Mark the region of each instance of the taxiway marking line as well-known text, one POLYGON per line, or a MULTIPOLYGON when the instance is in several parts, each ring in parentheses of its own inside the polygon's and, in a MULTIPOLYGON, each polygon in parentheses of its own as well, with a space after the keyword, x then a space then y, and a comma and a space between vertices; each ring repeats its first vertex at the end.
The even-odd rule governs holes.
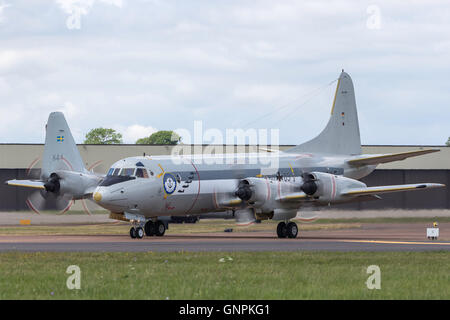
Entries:
POLYGON ((434 242, 415 242, 395 241, 390 241, 372 240, 338 240, 336 241, 344 242, 363 243, 369 243, 388 244, 410 244, 429 245, 450 245, 450 243, 434 242))

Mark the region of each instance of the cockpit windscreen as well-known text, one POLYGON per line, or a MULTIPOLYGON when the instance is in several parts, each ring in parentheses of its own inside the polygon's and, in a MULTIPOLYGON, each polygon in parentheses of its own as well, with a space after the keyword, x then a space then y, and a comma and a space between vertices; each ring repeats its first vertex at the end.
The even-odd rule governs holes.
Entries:
POLYGON ((110 168, 107 173, 107 176, 134 176, 140 178, 149 178, 149 176, 148 172, 146 168, 141 168, 137 167, 139 168, 110 168))

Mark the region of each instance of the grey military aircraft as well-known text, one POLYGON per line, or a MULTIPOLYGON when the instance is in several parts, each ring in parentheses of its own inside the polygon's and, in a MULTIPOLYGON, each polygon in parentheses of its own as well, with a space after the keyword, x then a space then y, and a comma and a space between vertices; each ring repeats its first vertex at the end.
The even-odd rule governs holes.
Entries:
POLYGON ((379 199, 379 194, 446 187, 442 184, 425 183, 369 187, 357 180, 370 174, 378 164, 395 161, 439 151, 435 149, 420 150, 389 154, 362 154, 358 120, 353 83, 349 75, 343 71, 339 76, 329 121, 324 130, 314 139, 282 152, 277 152, 207 155, 140 156, 122 159, 113 164, 105 176, 99 176, 87 170, 84 165, 64 116, 59 112, 50 113, 46 129, 46 139, 40 180, 7 180, 8 185, 38 188, 43 192, 70 196, 74 199, 88 198, 110 211, 112 218, 131 222, 130 236, 137 239, 146 236, 163 236, 168 226, 168 217, 219 213, 231 210, 238 224, 249 224, 257 220, 271 219, 278 220, 277 233, 279 238, 297 238, 298 226, 292 219, 306 206, 327 206, 331 204, 379 199), (265 161, 254 161, 256 156, 265 161))

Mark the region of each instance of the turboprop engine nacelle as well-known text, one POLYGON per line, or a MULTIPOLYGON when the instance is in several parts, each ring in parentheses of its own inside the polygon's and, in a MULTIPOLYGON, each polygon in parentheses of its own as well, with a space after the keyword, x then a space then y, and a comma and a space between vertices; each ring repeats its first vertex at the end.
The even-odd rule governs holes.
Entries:
POLYGON ((351 188, 363 188, 367 187, 366 184, 356 180, 342 176, 319 172, 312 172, 303 175, 303 181, 300 188, 304 193, 320 202, 330 203, 331 202, 338 202, 341 200, 348 200, 348 198, 343 199, 342 192, 351 188))
POLYGON ((94 187, 98 184, 99 178, 95 176, 78 172, 68 171, 58 171, 51 174, 44 185, 46 191, 49 192, 61 195, 64 194, 69 194, 75 199, 80 199, 84 197, 87 191, 90 187, 94 187))
POLYGON ((271 188, 269 181, 267 179, 257 178, 247 178, 240 181, 237 191, 236 190, 235 195, 252 206, 257 208, 261 208, 266 202, 270 200, 271 192, 270 188, 271 188))

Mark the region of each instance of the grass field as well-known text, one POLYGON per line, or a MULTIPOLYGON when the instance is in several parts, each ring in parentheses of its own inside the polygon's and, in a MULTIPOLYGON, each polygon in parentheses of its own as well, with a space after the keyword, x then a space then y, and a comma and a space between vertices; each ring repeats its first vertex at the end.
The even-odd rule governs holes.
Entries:
POLYGON ((450 254, 446 252, 406 252, 384 253, 360 252, 355 253, 313 252, 214 253, 158 253, 154 252, 140 253, 23 253, 0 253, 0 299, 450 299, 450 254), (81 270, 81 290, 69 290, 66 286, 67 277, 66 270, 69 265, 78 265, 81 270), (366 286, 368 265, 378 265, 381 270, 381 290, 369 290, 366 286))
MULTIPOLYGON (((127 234, 130 227, 128 223, 109 219, 110 223, 84 224, 80 225, 74 224, 69 224, 62 226, 51 225, 47 226, 36 225, 22 226, 6 226, 0 227, 0 235, 73 235, 114 234, 127 234)), ((416 217, 384 218, 360 218, 338 219, 321 219, 308 223, 299 223, 300 231, 323 230, 331 230, 355 228, 360 228, 362 223, 423 223, 431 225, 432 222, 437 221, 440 223, 450 222, 450 217, 434 217, 426 218, 416 217)), ((240 227, 235 224, 234 220, 210 219, 205 219, 193 224, 170 224, 168 234, 173 233, 199 233, 222 232, 226 229, 232 228, 234 232, 250 232, 267 231, 272 232, 276 229, 277 221, 263 221, 260 223, 245 227, 240 227)))
MULTIPOLYGON (((69 224, 62 226, 51 225, 45 226, 38 225, 20 226, 6 226, 0 227, 0 235, 88 235, 99 234, 103 235, 108 234, 128 234, 130 226, 129 223, 113 220, 109 223, 85 224, 80 225, 74 224, 69 224)), ((438 221, 439 223, 450 222, 450 217, 436 217, 424 218, 418 217, 386 218, 361 218, 339 219, 321 219, 308 223, 299 223, 300 231, 323 230, 331 230, 355 228, 360 228, 362 223, 423 223, 431 225, 433 221, 438 221)), ((170 224, 168 234, 173 233, 199 233, 222 232, 226 229, 233 229, 233 232, 253 232, 264 231, 275 232, 278 221, 263 221, 260 223, 245 227, 240 227, 235 224, 234 220, 210 219, 205 219, 193 224, 170 224)))
MULTIPOLYGON (((112 222, 111 223, 78 225, 50 226, 41 226, 37 225, 23 226, 10 226, 0 227, 0 235, 83 235, 108 234, 112 235, 116 234, 127 235, 130 228, 130 224, 126 222, 112 222)), ((275 232, 278 221, 264 221, 261 223, 244 227, 240 227, 235 224, 234 220, 218 220, 201 220, 195 224, 170 224, 168 234, 173 233, 190 233, 192 234, 199 233, 222 232, 226 229, 232 228, 234 232, 246 232, 250 231, 254 232, 263 231, 275 232)), ((300 226, 301 230, 330 230, 354 228, 359 228, 361 225, 355 222, 347 223, 319 223, 304 224, 300 226)))

